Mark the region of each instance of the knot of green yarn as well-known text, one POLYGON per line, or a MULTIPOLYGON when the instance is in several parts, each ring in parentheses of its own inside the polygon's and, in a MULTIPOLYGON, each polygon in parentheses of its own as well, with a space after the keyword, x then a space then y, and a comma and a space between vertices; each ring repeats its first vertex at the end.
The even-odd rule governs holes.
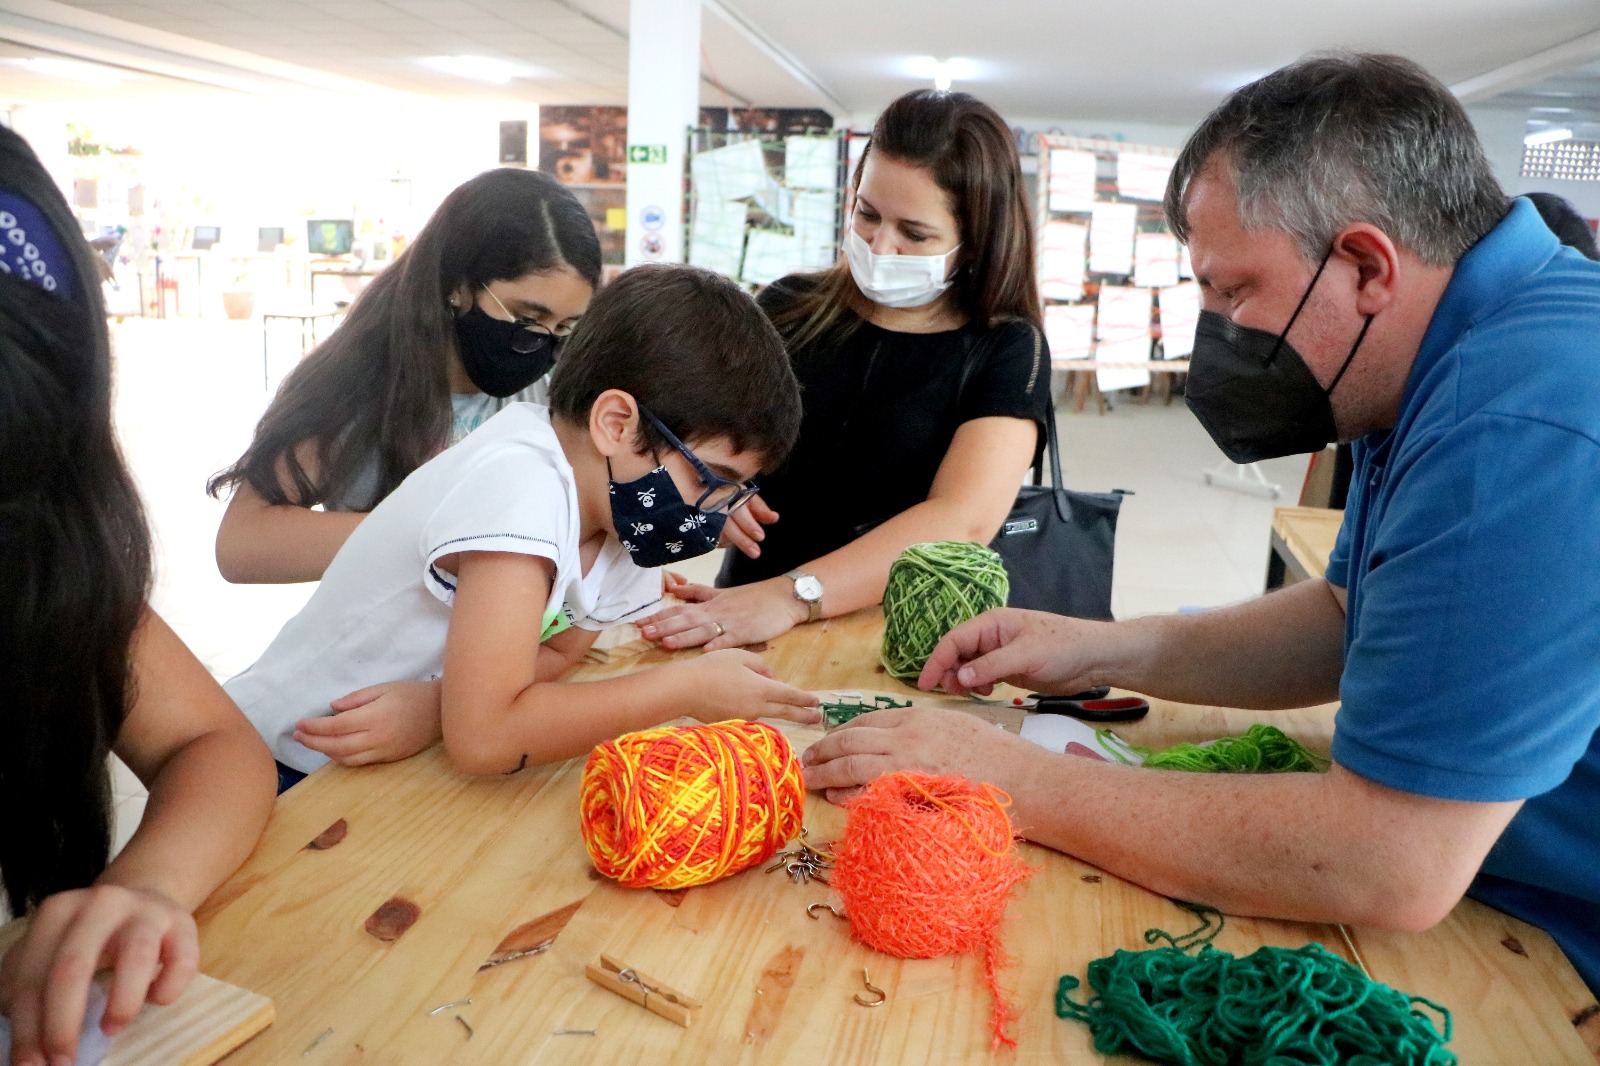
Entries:
POLYGON ((1221 929, 1221 915, 1210 908, 1179 902, 1202 919, 1201 929, 1178 937, 1155 928, 1145 933, 1147 943, 1162 939, 1175 946, 1139 951, 1122 950, 1088 964, 1088 981, 1094 993, 1085 1004, 1070 998, 1081 982, 1071 975, 1059 978, 1055 1007, 1057 1016, 1089 1025, 1096 1050, 1106 1055, 1137 1053, 1155 1061, 1183 1066, 1223 1066, 1234 1063, 1293 1063, 1320 1066, 1454 1066, 1458 1059, 1443 1046, 1451 1037, 1451 1016, 1443 1007, 1370 980, 1350 963, 1313 943, 1298 949, 1263 947, 1242 958, 1217 949, 1209 943, 1221 929), (1442 1018, 1442 1031, 1418 1007, 1429 1008, 1442 1018))
POLYGON ((1312 752, 1276 727, 1258 724, 1253 726, 1243 735, 1226 737, 1201 744, 1183 743, 1158 751, 1142 748, 1136 749, 1146 754, 1144 767, 1196 772, 1272 773, 1277 772, 1324 772, 1330 767, 1330 760, 1312 752))
POLYGON ((977 543, 951 541, 917 544, 906 548, 891 567, 883 600, 885 627, 880 659, 889 674, 900 679, 916 679, 941 638, 955 626, 985 611, 1006 605, 1010 582, 1000 555, 977 543))

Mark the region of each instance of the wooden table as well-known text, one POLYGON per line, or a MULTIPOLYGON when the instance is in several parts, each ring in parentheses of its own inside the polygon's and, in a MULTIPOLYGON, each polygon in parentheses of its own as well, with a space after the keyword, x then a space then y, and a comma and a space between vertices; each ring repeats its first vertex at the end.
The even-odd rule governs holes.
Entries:
MULTIPOLYGON (((1002 976, 1023 1011, 1015 1054, 990 1055, 989 1004, 976 957, 903 962, 852 943, 846 922, 806 917, 805 904, 829 899, 828 889, 753 870, 713 885, 674 893, 621 889, 592 871, 578 833, 579 760, 485 781, 455 776, 435 749, 403 763, 357 770, 330 766, 287 793, 254 856, 199 912, 205 970, 275 1000, 278 1023, 225 1061, 231 1066, 261 1063, 650 1064, 792 1063, 796 1066, 981 1062, 1100 1063, 1084 1026, 1056 1019, 1052 1007, 1057 979, 1118 948, 1141 948, 1146 927, 1188 930, 1194 922, 1169 901, 1058 853, 1024 843, 1023 858, 1040 871, 1016 891, 1003 940, 1015 963, 1002 976), (583 967, 604 952, 705 1003, 690 1029, 678 1027, 588 982, 583 967), (370 915, 394 896, 418 904, 421 917, 398 940, 385 944, 363 929, 370 915), (544 917, 524 944, 560 932, 547 952, 477 972, 508 933, 544 917), (865 966, 889 998, 874 1010, 852 1003, 865 966), (306 845, 340 822, 348 833, 323 851, 306 845), (469 997, 472 1003, 429 1016, 429 1009, 469 997), (553 1035, 559 1029, 595 1030, 595 1035, 553 1035)), ((1590 1063, 1571 1018, 1594 1001, 1546 934, 1469 901, 1425 936, 1352 930, 1355 944, 1376 978, 1451 1007, 1462 1063, 1590 1063)), ((876 667, 881 614, 873 610, 795 630, 767 651, 779 676, 814 689, 906 691, 876 667)), ((1266 714, 1158 703, 1148 720, 1118 730, 1140 743, 1163 744, 1239 732, 1266 714)), ((1230 918, 1217 946, 1234 952, 1314 941, 1349 956, 1336 927, 1230 918)), ((1269 716, 1288 731, 1325 752, 1332 732, 1331 706, 1269 716)), ((844 812, 811 795, 806 820, 813 840, 836 839, 844 812)), ((591 677, 668 657, 656 650, 634 660, 582 668, 591 677)), ((803 745, 819 731, 795 729, 791 737, 803 745)))
POLYGON ((1269 590, 1300 581, 1324 576, 1343 518, 1343 510, 1312 507, 1279 507, 1274 510, 1265 587, 1269 590))

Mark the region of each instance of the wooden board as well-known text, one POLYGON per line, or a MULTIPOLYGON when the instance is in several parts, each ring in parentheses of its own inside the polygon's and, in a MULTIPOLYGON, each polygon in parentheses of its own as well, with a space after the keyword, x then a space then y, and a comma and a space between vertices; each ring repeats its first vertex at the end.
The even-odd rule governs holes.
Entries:
MULTIPOLYGON (((202 974, 197 975, 179 999, 170 1005, 146 1004, 129 1027, 114 1039, 104 1066, 211 1066, 269 1027, 274 1021, 274 1006, 268 998, 202 974)), ((4 951, 24 930, 26 921, 15 921, 0 929, 0 952, 4 951)))
POLYGON ((1279 507, 1274 510, 1272 529, 1275 550, 1279 542, 1289 554, 1285 561, 1297 565, 1299 578, 1321 578, 1325 573, 1343 518, 1343 510, 1311 507, 1279 507))
MULTIPOLYGON (((975 957, 908 961, 881 956, 850 940, 847 922, 807 918, 805 905, 831 899, 823 885, 797 885, 758 868, 710 886, 669 893, 622 889, 593 872, 578 832, 579 761, 476 781, 453 774, 436 748, 404 763, 355 770, 329 766, 286 794, 256 854, 197 915, 210 972, 271 994, 279 1009, 279 1023, 230 1057, 227 1066, 286 1063, 619 1064, 821 1064, 990 1062, 987 995, 975 957), (686 1030, 598 987, 583 973, 604 952, 704 1003, 686 1030), (418 918, 395 939, 382 942, 365 929, 375 910, 397 897, 417 905, 418 918), (863 966, 890 998, 878 1009, 855 1005, 863 966), (546 951, 479 971, 491 954, 549 941, 546 951), (306 845, 342 820, 346 830, 332 846, 309 850, 306 845), (467 998, 473 1002, 430 1016, 430 1009, 467 998), (595 1035, 556 1035, 562 1029, 595 1030, 595 1035)), ((1454 1050, 1465 1064, 1594 1062, 1569 1019, 1594 1001, 1547 935, 1468 901, 1437 929, 1418 936, 1351 931, 1374 976, 1456 1011, 1454 1050), (1521 955, 1501 944, 1515 936, 1521 955)), ((1003 938, 1013 962, 1001 979, 1022 1011, 1016 1052, 998 1058, 1026 1064, 1101 1062, 1083 1026, 1056 1019, 1051 1006, 1057 979, 1118 948, 1141 948, 1147 927, 1188 930, 1192 918, 1163 898, 1064 855, 1024 844, 1021 855, 1039 871, 1016 891, 1003 938)), ((882 614, 872 611, 799 629, 774 642, 766 654, 779 676, 812 689, 913 694, 876 665, 882 614)), ((1157 703, 1148 719, 1117 728, 1136 743, 1162 745, 1238 732, 1268 719, 1311 746, 1327 751, 1332 707, 1273 714, 1157 703)), ((1348 958, 1349 950, 1335 927, 1231 918, 1217 946, 1234 952, 1317 941, 1348 958)), ((814 794, 807 799, 806 823, 813 841, 833 840, 842 830, 845 813, 814 794)), ((821 735, 820 728, 784 727, 798 747, 821 735)), ((668 658, 653 650, 635 662, 668 658)))

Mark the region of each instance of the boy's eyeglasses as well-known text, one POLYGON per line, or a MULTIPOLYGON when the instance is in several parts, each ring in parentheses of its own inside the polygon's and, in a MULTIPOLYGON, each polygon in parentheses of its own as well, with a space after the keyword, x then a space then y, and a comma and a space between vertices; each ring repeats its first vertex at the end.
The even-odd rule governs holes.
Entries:
POLYGON ((696 507, 703 512, 711 513, 718 512, 730 513, 760 490, 753 481, 740 482, 730 481, 715 474, 655 416, 641 406, 640 411, 675 449, 688 461, 706 487, 705 491, 696 502, 696 507))
POLYGON ((548 337, 552 348, 558 348, 565 335, 554 332, 545 328, 532 319, 514 316, 486 284, 481 287, 495 302, 520 328, 513 336, 510 345, 512 351, 518 354, 529 354, 538 350, 544 346, 548 337))

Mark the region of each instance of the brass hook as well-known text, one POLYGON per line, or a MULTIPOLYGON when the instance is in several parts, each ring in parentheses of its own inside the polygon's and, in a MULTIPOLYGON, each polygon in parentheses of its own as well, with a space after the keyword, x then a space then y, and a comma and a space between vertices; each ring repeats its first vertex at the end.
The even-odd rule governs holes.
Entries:
POLYGON ((816 913, 816 908, 822 908, 832 914, 837 918, 846 919, 846 915, 841 912, 833 905, 829 903, 819 902, 808 904, 806 911, 809 917, 815 920, 820 918, 820 915, 816 913))
POLYGON ((854 994, 853 999, 859 1005, 866 1007, 875 1007, 881 1005, 886 1001, 887 997, 885 992, 871 983, 868 970, 863 968, 863 982, 867 991, 876 994, 877 1000, 866 1000, 858 993, 854 994))

